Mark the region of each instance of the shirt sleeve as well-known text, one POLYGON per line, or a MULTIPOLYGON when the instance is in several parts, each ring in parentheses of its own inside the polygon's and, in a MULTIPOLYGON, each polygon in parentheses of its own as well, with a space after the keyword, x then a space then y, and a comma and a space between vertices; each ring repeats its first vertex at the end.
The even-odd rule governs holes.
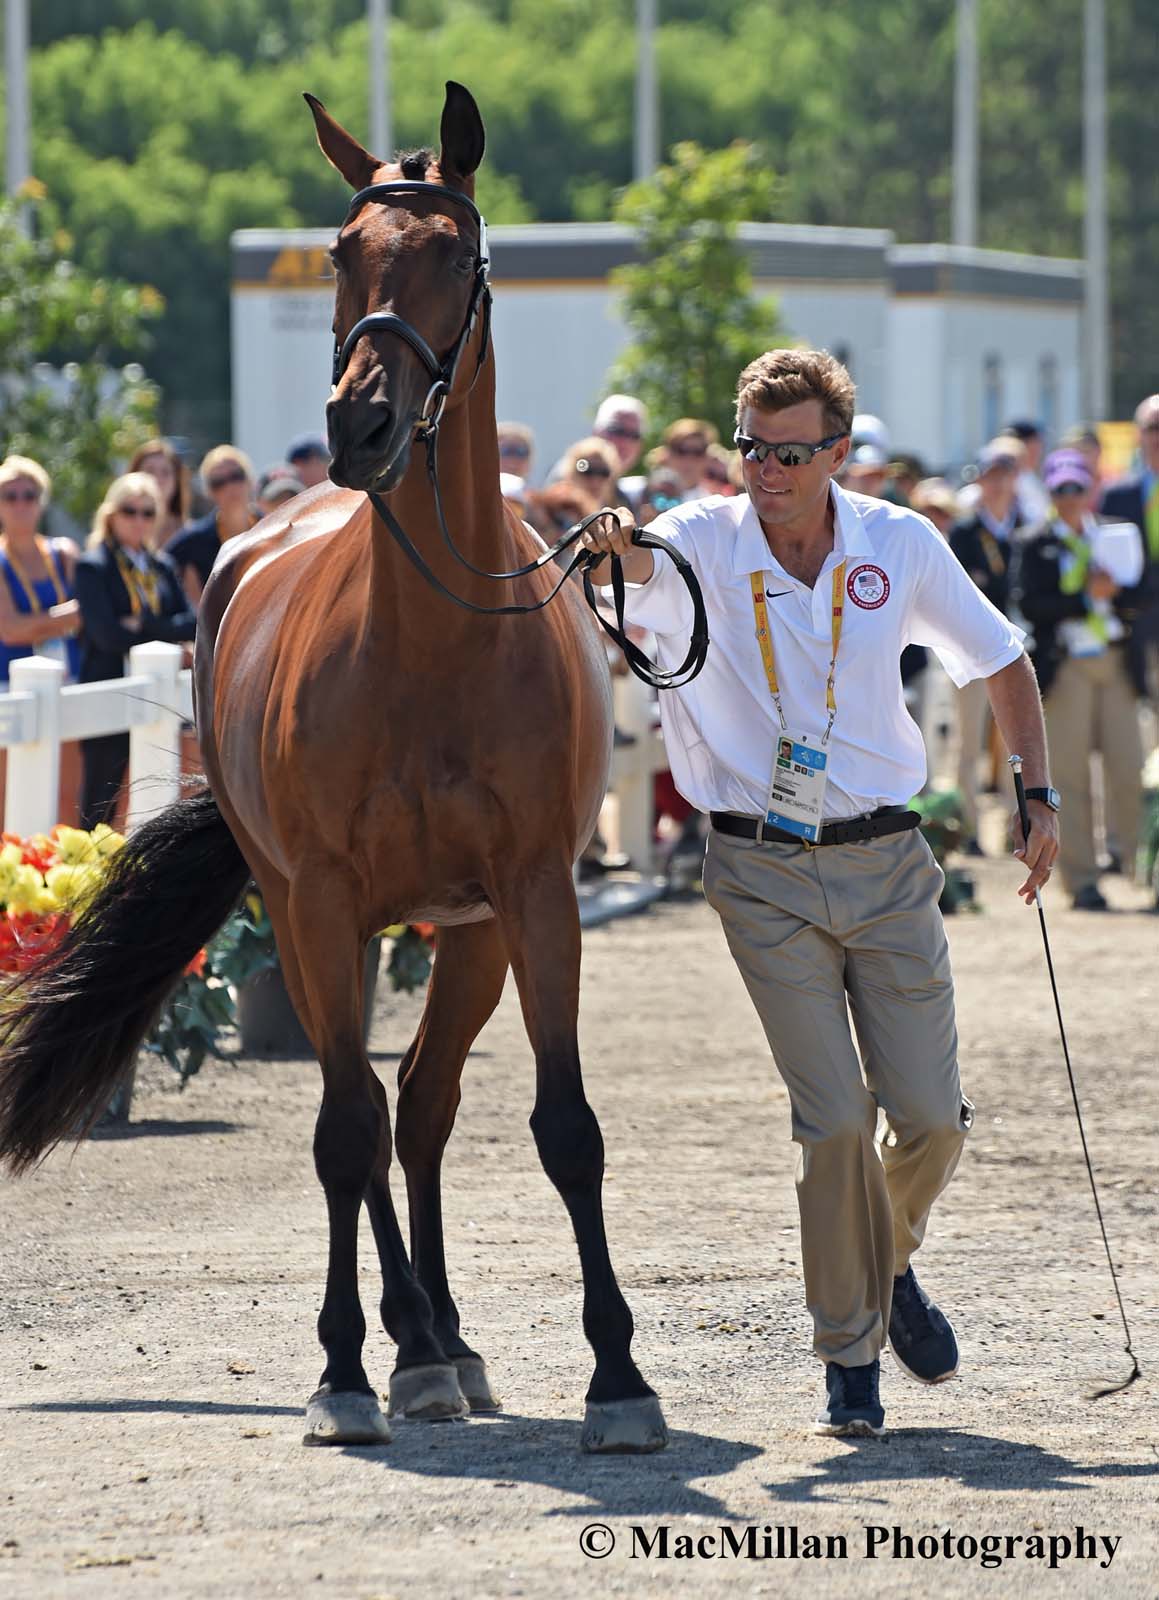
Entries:
MULTIPOLYGON (((653 550, 653 575, 644 585, 625 585, 625 616, 627 621, 660 636, 690 634, 694 620, 693 604, 688 589, 675 564, 662 550, 653 550)), ((644 531, 662 537, 671 544, 690 562, 700 578, 689 518, 678 509, 661 515, 648 525, 644 531)), ((609 606, 613 603, 613 591, 609 584, 596 591, 609 606)))
POLYGON ((1024 632, 1008 620, 978 588, 933 525, 917 517, 913 537, 921 542, 921 556, 915 563, 917 578, 910 619, 910 641, 933 648, 953 682, 960 688, 974 679, 988 678, 1023 654, 1024 632))

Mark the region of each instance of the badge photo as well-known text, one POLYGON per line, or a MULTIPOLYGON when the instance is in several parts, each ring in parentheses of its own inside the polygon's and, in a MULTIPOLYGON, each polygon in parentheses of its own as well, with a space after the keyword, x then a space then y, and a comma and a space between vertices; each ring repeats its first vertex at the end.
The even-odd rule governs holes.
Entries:
POLYGON ((862 609, 879 609, 889 597, 890 587, 888 576, 880 567, 870 564, 862 564, 853 569, 847 580, 847 592, 851 601, 862 609))

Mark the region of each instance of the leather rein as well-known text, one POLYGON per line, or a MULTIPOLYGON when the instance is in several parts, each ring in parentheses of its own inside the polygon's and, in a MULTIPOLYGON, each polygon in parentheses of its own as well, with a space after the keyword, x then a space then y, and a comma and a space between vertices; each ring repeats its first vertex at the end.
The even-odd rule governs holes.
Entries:
MULTIPOLYGON (((484 325, 475 369, 467 393, 476 383, 490 344, 492 300, 486 222, 468 196, 439 185, 413 179, 373 184, 354 194, 344 226, 369 202, 391 203, 396 195, 434 195, 461 205, 477 223, 479 239, 471 296, 463 328, 447 356, 441 361, 417 329, 393 312, 373 312, 363 317, 334 348, 332 384, 337 386, 359 340, 367 333, 389 332, 403 339, 420 359, 432 381, 416 423, 417 439, 423 444, 440 533, 451 555, 472 574, 497 582, 524 578, 546 567, 577 543, 594 522, 613 513, 603 509, 582 519, 535 560, 508 572, 490 572, 473 565, 455 546, 445 516, 439 482, 437 458, 439 428, 464 350, 481 315, 484 325)), ((665 553, 675 564, 693 603, 693 627, 688 653, 678 668, 660 669, 625 635, 625 587, 621 559, 613 553, 611 582, 617 625, 613 626, 600 612, 589 569, 604 557, 585 549, 576 554, 546 598, 528 605, 479 606, 453 592, 438 578, 379 493, 367 490, 372 505, 405 556, 435 590, 462 609, 481 615, 527 615, 543 608, 553 600, 573 574, 581 570, 585 598, 601 626, 623 651, 631 669, 643 682, 658 689, 681 687, 694 679, 704 666, 709 642, 704 598, 690 563, 672 544, 657 535, 634 530, 632 543, 665 553)))

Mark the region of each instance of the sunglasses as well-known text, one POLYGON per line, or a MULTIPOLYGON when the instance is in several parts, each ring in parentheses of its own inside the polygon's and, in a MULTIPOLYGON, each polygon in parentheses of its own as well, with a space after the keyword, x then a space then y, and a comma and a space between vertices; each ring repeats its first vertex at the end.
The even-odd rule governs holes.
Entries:
POLYGON ((698 444, 688 443, 670 445, 668 449, 670 454, 680 457, 704 457, 707 453, 707 442, 698 444))
POLYGON ((619 425, 605 427, 602 431, 604 437, 638 441, 643 437, 642 433, 619 425))
POLYGON ((122 516, 134 519, 154 520, 156 516, 156 509, 151 506, 123 505, 117 508, 117 513, 122 516))
POLYGON ((795 468, 809 463, 817 453, 832 446, 847 435, 846 430, 836 433, 816 443, 798 442, 771 443, 748 436, 738 430, 734 435, 734 443, 745 459, 763 464, 771 453, 782 467, 795 468))
POLYGON ((523 459, 529 458, 530 452, 529 447, 524 444, 516 442, 505 442, 500 444, 499 453, 501 457, 513 457, 523 459))
POLYGON ((1086 486, 1075 482, 1068 482, 1056 486, 1051 492, 1055 498, 1061 496, 1066 497, 1084 495, 1087 491, 1086 486))
POLYGON ((730 480, 728 472, 722 469, 714 467, 705 471, 704 476, 705 481, 724 484, 728 484, 730 480))
POLYGON ((29 504, 39 502, 42 497, 39 490, 22 490, 0 491, 0 501, 8 503, 24 503, 29 504))
POLYGON ((237 470, 207 479, 207 488, 212 492, 228 486, 245 482, 247 477, 241 470, 237 470))
POLYGON ((574 470, 577 475, 604 478, 610 477, 610 473, 607 467, 603 464, 585 457, 581 457, 576 461, 574 470))

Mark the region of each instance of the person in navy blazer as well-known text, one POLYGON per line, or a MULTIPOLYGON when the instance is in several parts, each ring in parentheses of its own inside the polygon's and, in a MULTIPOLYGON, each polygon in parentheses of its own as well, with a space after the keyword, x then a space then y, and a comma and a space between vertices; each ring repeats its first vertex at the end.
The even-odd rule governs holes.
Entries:
POLYGON ((1104 520, 1132 522, 1142 534, 1145 562, 1144 574, 1138 592, 1138 607, 1127 649, 1133 677, 1146 687, 1147 695, 1154 705, 1159 699, 1159 393, 1144 399, 1135 412, 1142 471, 1103 488, 1098 508, 1104 520))
MULTIPOLYGON (((75 587, 82 620, 80 682, 94 682, 124 677, 126 652, 135 644, 153 640, 180 643, 194 640, 196 621, 171 560, 148 549, 149 536, 164 509, 157 484, 149 474, 138 472, 123 475, 112 482, 96 515, 88 547, 76 565, 75 587)), ((84 774, 81 801, 81 827, 89 829, 112 818, 129 760, 128 731, 81 741, 84 774)))

